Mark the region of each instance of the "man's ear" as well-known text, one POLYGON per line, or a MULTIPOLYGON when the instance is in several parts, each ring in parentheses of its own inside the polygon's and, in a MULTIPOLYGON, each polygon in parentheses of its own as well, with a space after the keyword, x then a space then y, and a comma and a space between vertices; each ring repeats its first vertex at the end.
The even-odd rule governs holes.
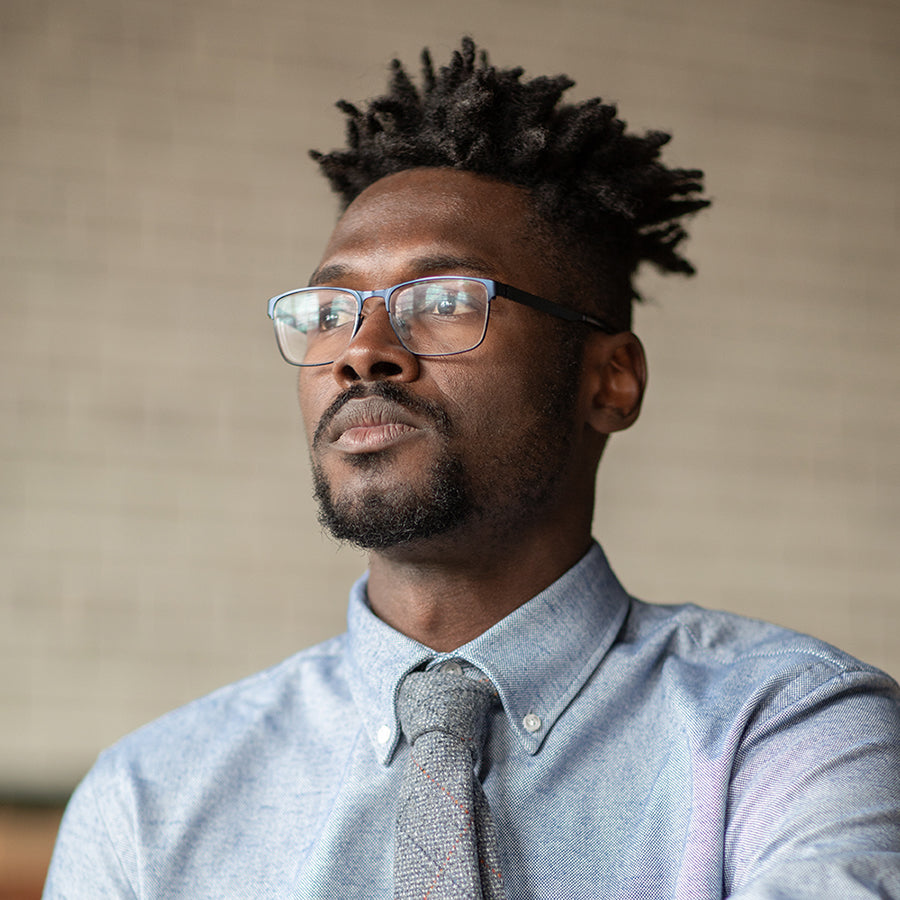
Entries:
POLYGON ((584 378, 586 409, 586 421, 597 433, 606 435, 629 428, 638 417, 647 379, 647 369, 644 349, 638 338, 631 331, 610 335, 597 332, 591 335, 586 346, 584 360, 584 378))

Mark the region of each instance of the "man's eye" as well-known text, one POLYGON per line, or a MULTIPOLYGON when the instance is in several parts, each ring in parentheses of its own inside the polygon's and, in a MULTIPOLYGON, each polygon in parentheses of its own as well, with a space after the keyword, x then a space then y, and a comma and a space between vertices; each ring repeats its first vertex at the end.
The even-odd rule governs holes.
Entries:
POLYGON ((333 307, 325 307, 320 310, 319 323, 319 330, 329 330, 335 327, 339 324, 339 317, 336 311, 333 307))
POLYGON ((349 323, 352 320, 353 316, 340 306, 335 304, 320 306, 317 327, 319 331, 330 331, 349 323))
POLYGON ((432 286, 427 291, 424 300, 420 308, 420 312, 433 314, 440 317, 461 315, 470 311, 472 306, 472 299, 466 291, 460 290, 450 290, 443 286, 437 287, 432 286))
POLYGON ((435 310, 440 315, 451 315, 456 311, 457 303, 456 295, 444 294, 435 304, 435 310))

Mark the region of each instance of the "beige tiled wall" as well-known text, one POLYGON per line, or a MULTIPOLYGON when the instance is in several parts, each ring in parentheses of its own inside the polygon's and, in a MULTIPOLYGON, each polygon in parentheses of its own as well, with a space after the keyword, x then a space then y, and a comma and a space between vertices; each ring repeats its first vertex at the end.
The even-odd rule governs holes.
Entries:
POLYGON ((633 126, 673 129, 672 161, 705 168, 716 208, 695 222, 689 253, 702 273, 692 281, 645 279, 654 300, 637 318, 651 361, 651 388, 641 423, 612 443, 601 471, 596 530, 628 588, 647 599, 724 607, 808 630, 900 674, 897 527, 900 517, 897 199, 899 6, 885 0, 559 0, 331 2, 248 0, 6 0, 0 11, 0 272, 0 794, 50 793, 69 789, 103 745, 165 710, 342 629, 346 589, 364 564, 317 533, 292 374, 279 360, 264 312, 266 298, 305 281, 334 218, 335 205, 304 151, 335 146, 343 126, 331 103, 380 91, 391 55, 412 62, 424 42, 443 60, 465 30, 473 33, 502 65, 523 64, 533 75, 566 71, 579 81, 571 96, 615 99, 633 126))

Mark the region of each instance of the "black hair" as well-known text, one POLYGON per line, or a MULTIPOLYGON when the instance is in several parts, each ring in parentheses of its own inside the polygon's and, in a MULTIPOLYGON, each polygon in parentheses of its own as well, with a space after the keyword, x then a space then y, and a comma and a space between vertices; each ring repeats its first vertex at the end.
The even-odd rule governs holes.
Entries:
POLYGON ((524 188, 531 194, 542 235, 554 250, 552 264, 569 280, 568 289, 583 292, 589 284, 594 286, 594 302, 623 329, 630 326, 631 300, 640 298, 632 283, 640 263, 649 262, 662 271, 693 275, 694 268, 677 250, 686 235, 680 219, 710 204, 701 197, 703 172, 695 169, 668 168, 659 161, 660 149, 671 137, 655 130, 642 136, 628 133, 614 106, 595 98, 572 105, 560 100, 574 82, 564 75, 523 80, 523 68, 500 69, 490 65, 485 50, 477 51, 471 38, 466 37, 448 65, 436 71, 427 48, 422 53, 422 84, 417 88, 398 59, 392 62, 388 93, 370 100, 365 111, 342 99, 337 105, 347 115, 347 147, 326 154, 310 150, 345 208, 369 185, 390 174, 417 167, 448 167, 489 177, 524 188))

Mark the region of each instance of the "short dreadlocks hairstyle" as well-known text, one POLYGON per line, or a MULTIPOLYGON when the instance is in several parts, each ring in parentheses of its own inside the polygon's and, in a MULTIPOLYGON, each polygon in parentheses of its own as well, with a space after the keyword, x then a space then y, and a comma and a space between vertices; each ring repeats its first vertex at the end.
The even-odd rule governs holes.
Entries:
POLYGON ((554 249, 548 262, 558 270, 563 290, 585 296, 621 329, 630 327, 632 299, 640 300, 632 279, 641 263, 648 262, 664 273, 694 274, 694 268, 677 250, 687 233, 679 220, 710 204, 698 194, 703 190, 701 170, 669 168, 660 162, 660 149, 671 136, 655 130, 642 136, 628 133, 614 106, 595 98, 576 104, 561 103, 561 97, 575 83, 565 75, 522 80, 523 68, 500 69, 490 65, 485 50, 477 51, 473 39, 465 37, 448 65, 436 71, 428 49, 423 50, 421 87, 416 87, 399 60, 392 60, 388 93, 370 100, 365 111, 342 99, 336 106, 347 116, 347 147, 326 154, 310 150, 345 208, 366 188, 384 176, 419 167, 447 167, 488 177, 527 189, 531 196, 541 237, 554 249))

